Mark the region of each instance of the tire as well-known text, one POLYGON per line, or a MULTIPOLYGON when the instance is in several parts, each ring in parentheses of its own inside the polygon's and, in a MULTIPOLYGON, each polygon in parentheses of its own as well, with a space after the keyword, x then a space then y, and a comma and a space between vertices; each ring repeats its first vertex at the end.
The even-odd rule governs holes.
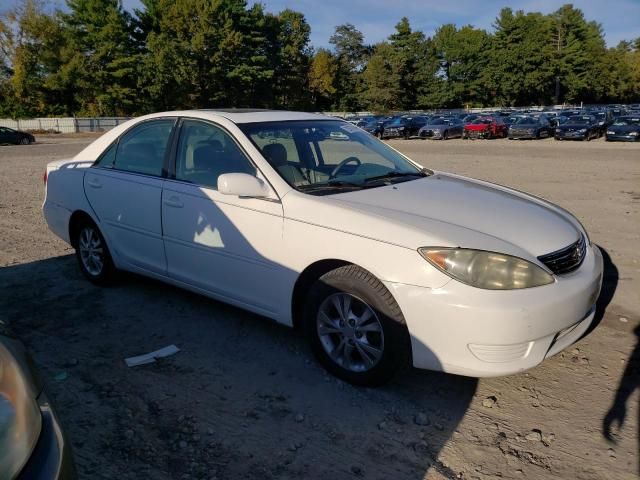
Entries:
POLYGON ((87 220, 83 220, 81 224, 75 229, 74 238, 74 244, 76 251, 76 256, 80 269, 85 277, 91 282, 97 285, 105 285, 110 283, 114 279, 116 271, 114 264, 105 240, 99 229, 94 222, 87 220))
POLYGON ((355 385, 366 386, 377 386, 389 380, 400 367, 408 363, 410 348, 409 336, 404 319, 399 307, 386 287, 369 272, 355 265, 347 265, 326 273, 313 284, 307 295, 304 314, 304 330, 311 349, 321 365, 335 376, 355 385), (357 322, 366 316, 358 328, 357 322))
POLYGON ((443 134, 443 135, 442 139, 445 140, 449 139, 448 138, 448 131, 445 130, 443 134))
POLYGON ((23 137, 20 141, 19 143, 22 145, 29 145, 31 143, 29 139, 27 137, 23 137))

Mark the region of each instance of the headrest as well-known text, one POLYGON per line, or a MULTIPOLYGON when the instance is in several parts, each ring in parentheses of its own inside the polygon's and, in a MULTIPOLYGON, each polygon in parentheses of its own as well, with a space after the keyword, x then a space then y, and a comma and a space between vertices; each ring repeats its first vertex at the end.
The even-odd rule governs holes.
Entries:
POLYGON ((266 145, 262 148, 262 152, 271 165, 275 167, 282 166, 287 164, 287 152, 285 147, 280 143, 271 143, 266 145))

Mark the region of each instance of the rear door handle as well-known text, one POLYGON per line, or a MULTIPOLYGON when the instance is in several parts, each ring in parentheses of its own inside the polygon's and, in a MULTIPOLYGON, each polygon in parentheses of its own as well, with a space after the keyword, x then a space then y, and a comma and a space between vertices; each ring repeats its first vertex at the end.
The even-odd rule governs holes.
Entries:
POLYGON ((178 208, 182 208, 184 204, 180 201, 179 197, 174 195, 164 200, 164 204, 171 207, 178 208))
POLYGON ((101 184, 98 180, 94 178, 90 178, 87 182, 88 185, 93 188, 101 188, 102 185, 101 184))

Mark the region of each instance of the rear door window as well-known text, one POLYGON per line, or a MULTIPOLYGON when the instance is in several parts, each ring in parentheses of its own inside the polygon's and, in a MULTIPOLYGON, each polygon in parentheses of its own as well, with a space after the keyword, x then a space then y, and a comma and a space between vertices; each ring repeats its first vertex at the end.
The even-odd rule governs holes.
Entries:
POLYGON ((118 143, 113 168, 118 170, 155 176, 162 176, 165 156, 172 130, 175 123, 175 119, 163 119, 144 122, 125 133, 118 143))

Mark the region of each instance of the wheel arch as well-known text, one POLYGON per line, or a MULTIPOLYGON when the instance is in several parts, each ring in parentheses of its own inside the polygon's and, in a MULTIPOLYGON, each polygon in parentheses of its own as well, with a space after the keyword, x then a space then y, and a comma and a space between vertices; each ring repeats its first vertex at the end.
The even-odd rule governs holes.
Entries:
POLYGON ((72 247, 76 250, 77 246, 76 233, 83 222, 90 222, 97 226, 97 222, 95 220, 90 214, 83 210, 75 210, 70 217, 68 230, 69 236, 69 241, 72 247))
POLYGON ((330 271, 343 266, 353 264, 353 262, 339 259, 325 259, 316 261, 308 266, 298 275, 292 293, 291 310, 292 326, 296 329, 300 328, 302 324, 302 319, 304 307, 304 300, 308 291, 312 284, 322 276, 330 271))

